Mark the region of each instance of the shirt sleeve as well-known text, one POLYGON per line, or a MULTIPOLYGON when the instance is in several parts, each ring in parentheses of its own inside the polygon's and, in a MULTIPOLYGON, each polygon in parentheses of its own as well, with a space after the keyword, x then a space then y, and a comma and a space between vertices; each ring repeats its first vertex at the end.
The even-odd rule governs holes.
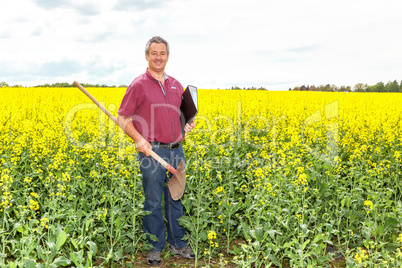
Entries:
POLYGON ((118 112, 118 114, 129 117, 134 115, 138 113, 137 109, 138 109, 140 102, 141 104, 142 88, 138 83, 132 83, 127 89, 120 105, 118 112))

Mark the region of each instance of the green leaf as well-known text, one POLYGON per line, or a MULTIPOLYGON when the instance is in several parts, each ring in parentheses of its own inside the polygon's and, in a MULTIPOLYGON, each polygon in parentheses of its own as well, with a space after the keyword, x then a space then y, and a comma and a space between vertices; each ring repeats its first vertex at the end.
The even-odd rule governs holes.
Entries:
POLYGON ((77 265, 78 265, 78 261, 77 254, 76 252, 70 252, 70 256, 73 262, 77 265))
POLYGON ((35 268, 35 261, 31 259, 30 259, 25 263, 24 267, 27 268, 35 268))
POLYGON ((97 247, 96 243, 92 242, 93 241, 89 241, 86 243, 89 248, 92 255, 93 256, 95 255, 97 251, 97 247))
POLYGON ((264 232, 262 227, 256 227, 254 231, 255 237, 257 241, 261 242, 263 239, 264 232))
POLYGON ((57 267, 69 265, 71 262, 70 260, 63 256, 59 256, 61 257, 56 258, 51 265, 51 267, 53 267, 57 268, 57 267))
POLYGON ((119 230, 121 229, 121 218, 119 217, 117 217, 115 221, 116 228, 119 230))
POLYGON ((380 225, 382 226, 380 226, 377 228, 377 232, 379 235, 383 235, 384 233, 384 226, 380 225))
POLYGON ((78 245, 75 239, 71 238, 70 241, 76 250, 78 250, 78 245))
POLYGON ((54 242, 46 242, 46 243, 48 246, 51 252, 51 255, 54 256, 55 256, 57 251, 56 246, 54 242))
POLYGON ((239 223, 235 220, 228 220, 227 222, 231 225, 237 226, 238 224, 239 223))
POLYGON ((187 216, 183 216, 179 218, 178 221, 181 226, 185 227, 185 228, 190 230, 191 233, 192 231, 193 233, 194 229, 193 225, 189 217, 187 216))
POLYGON ((294 244, 292 243, 286 242, 283 246, 283 248, 289 248, 294 244))
POLYGON ((108 230, 104 227, 101 227, 97 228, 97 230, 98 233, 103 233, 107 231, 108 230))
POLYGON ((282 265, 280 265, 278 260, 274 254, 270 254, 270 253, 266 255, 269 260, 273 262, 276 266, 280 267, 282 265))
POLYGON ((207 239, 207 235, 205 231, 203 231, 199 233, 199 237, 200 237, 202 241, 206 241, 207 239))
POLYGON ((77 267, 80 266, 81 266, 82 261, 83 257, 83 250, 81 250, 77 252, 70 252, 70 256, 72 260, 77 267))
POLYGON ((388 243, 385 245, 385 249, 391 251, 396 251, 401 245, 402 244, 394 243, 388 243))
POLYGON ((303 243, 301 247, 301 250, 304 250, 309 242, 310 242, 310 239, 309 239, 303 243))
POLYGON ((323 238, 323 234, 321 233, 317 235, 314 237, 313 243, 316 243, 322 240, 323 238))
POLYGON ((267 232, 273 240, 274 238, 275 240, 275 234, 282 235, 282 233, 275 230, 268 230, 267 232))
POLYGON ((85 268, 91 268, 92 267, 91 263, 91 259, 89 258, 87 258, 87 262, 86 263, 85 268))
POLYGON ((40 259, 44 261, 46 260, 46 258, 43 252, 43 250, 41 246, 38 246, 37 250, 37 254, 40 259))
POLYGON ((249 234, 250 234, 250 230, 248 226, 245 222, 242 222, 241 224, 243 232, 243 234, 246 240, 250 240, 251 238, 249 234))
POLYGON ((387 217, 385 220, 384 228, 384 232, 388 232, 386 231, 391 230, 395 228, 398 224, 398 220, 395 218, 391 217, 387 217))
POLYGON ((158 239, 155 235, 147 233, 147 235, 150 239, 152 241, 158 241, 158 239))
POLYGON ((64 231, 60 231, 59 233, 58 231, 56 242, 56 248, 58 251, 65 242, 66 242, 67 236, 66 232, 64 231))
POLYGON ((233 245, 233 250, 236 255, 240 255, 241 252, 240 252, 239 248, 235 245, 233 245))
POLYGON ((308 227, 306 224, 300 224, 300 227, 303 233, 304 235, 305 233, 305 235, 309 232, 308 227))

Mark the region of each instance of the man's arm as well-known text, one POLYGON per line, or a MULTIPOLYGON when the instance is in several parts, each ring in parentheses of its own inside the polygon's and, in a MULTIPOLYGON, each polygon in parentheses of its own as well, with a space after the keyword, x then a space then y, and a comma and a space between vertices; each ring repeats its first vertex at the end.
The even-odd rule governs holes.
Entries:
POLYGON ((148 141, 143 138, 143 137, 136 129, 129 118, 118 114, 116 119, 117 123, 122 130, 135 142, 137 150, 147 156, 151 156, 150 155, 149 151, 153 148, 152 147, 148 141))

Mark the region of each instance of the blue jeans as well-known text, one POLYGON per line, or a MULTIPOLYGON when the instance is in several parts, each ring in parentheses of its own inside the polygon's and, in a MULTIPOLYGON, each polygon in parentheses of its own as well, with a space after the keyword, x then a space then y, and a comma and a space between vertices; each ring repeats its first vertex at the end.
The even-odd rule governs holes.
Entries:
MULTIPOLYGON (((143 177, 142 179, 145 198, 144 207, 144 211, 150 211, 151 214, 143 217, 143 230, 145 234, 152 234, 156 236, 157 241, 152 241, 148 235, 147 236, 148 242, 154 247, 154 251, 162 251, 165 245, 166 239, 165 227, 161 203, 163 194, 165 202, 165 213, 167 232, 167 239, 170 244, 177 248, 185 247, 189 241, 183 241, 182 239, 186 233, 184 227, 180 226, 177 220, 183 215, 183 206, 180 200, 175 201, 171 198, 167 183, 172 175, 160 164, 150 156, 148 157, 141 153, 137 153, 140 163, 140 168, 143 177)), ((181 160, 184 163, 184 153, 181 143, 178 148, 174 149, 159 148, 158 146, 153 146, 153 151, 176 169, 181 160)))

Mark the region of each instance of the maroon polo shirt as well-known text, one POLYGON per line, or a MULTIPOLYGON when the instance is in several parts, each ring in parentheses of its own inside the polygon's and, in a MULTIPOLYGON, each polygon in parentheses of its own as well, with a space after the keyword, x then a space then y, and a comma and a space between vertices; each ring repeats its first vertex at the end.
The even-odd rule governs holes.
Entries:
POLYGON ((181 132, 180 107, 184 90, 181 84, 174 78, 165 74, 165 81, 164 86, 156 79, 151 75, 147 69, 145 73, 134 79, 127 89, 120 106, 118 114, 131 118, 134 126, 138 132, 142 134, 147 141, 156 141, 164 143, 172 143, 182 141, 184 137, 181 132))

